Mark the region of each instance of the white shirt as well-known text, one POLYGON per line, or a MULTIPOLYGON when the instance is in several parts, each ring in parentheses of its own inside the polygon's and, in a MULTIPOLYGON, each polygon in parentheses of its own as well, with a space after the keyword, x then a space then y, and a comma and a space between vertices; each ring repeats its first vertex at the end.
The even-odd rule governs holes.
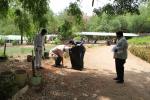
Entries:
POLYGON ((42 34, 37 34, 34 40, 34 44, 35 48, 40 48, 38 47, 42 48, 44 45, 44 36, 40 35, 42 34))

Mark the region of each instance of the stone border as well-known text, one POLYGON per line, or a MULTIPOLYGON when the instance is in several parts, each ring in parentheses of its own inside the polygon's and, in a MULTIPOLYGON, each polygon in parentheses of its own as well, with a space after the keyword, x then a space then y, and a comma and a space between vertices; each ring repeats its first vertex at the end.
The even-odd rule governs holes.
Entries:
POLYGON ((29 86, 27 85, 21 89, 13 96, 11 100, 20 100, 21 96, 22 98, 24 93, 25 94, 29 88, 29 86))

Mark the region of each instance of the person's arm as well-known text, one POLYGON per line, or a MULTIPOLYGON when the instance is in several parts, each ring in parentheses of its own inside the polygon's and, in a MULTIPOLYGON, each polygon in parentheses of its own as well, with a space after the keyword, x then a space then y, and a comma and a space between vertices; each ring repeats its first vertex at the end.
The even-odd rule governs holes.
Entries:
POLYGON ((119 40, 116 46, 116 51, 115 49, 116 53, 118 51, 120 51, 126 48, 127 46, 127 44, 125 40, 123 38, 120 42, 119 40))
POLYGON ((45 52, 45 36, 42 37, 43 41, 42 43, 44 43, 42 45, 44 49, 45 52))

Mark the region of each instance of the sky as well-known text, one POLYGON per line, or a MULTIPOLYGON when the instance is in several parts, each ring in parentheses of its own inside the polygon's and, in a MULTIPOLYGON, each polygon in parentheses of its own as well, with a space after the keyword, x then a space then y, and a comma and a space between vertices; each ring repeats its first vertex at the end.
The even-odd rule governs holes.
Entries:
MULTIPOLYGON (((80 5, 79 5, 81 9, 81 11, 82 11, 89 16, 92 16, 93 13, 92 12, 94 8, 98 8, 101 7, 110 2, 112 2, 112 0, 96 0, 94 1, 94 5, 92 8, 92 0, 80 0, 80 5)), ((77 0, 50 0, 50 7, 55 14, 57 14, 63 11, 65 8, 69 6, 70 2, 74 2, 77 0)))

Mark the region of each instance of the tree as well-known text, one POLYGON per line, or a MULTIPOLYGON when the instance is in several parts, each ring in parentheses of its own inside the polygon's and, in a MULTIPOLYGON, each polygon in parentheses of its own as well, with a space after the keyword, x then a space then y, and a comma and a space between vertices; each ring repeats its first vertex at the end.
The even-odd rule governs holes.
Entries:
POLYGON ((75 21, 77 24, 81 24, 82 22, 82 16, 83 18, 82 13, 77 3, 77 2, 73 3, 70 3, 69 8, 68 7, 67 12, 69 16, 73 16, 75 20, 75 21))
POLYGON ((24 32, 29 32, 30 31, 30 27, 31 27, 29 18, 27 14, 27 13, 24 12, 19 9, 18 8, 15 12, 16 15, 15 22, 19 29, 21 34, 21 44, 23 44, 23 38, 24 32))
POLYGON ((9 10, 13 9, 14 11, 15 9, 15 16, 16 14, 15 22, 17 25, 20 31, 21 37, 21 44, 22 42, 22 38, 24 34, 24 32, 29 33, 30 27, 29 15, 30 16, 32 16, 32 20, 34 20, 31 22, 34 22, 34 25, 36 29, 36 31, 39 31, 40 28, 45 28, 48 22, 46 15, 49 7, 48 6, 48 1, 50 0, 0 0, 0 17, 2 18, 6 18, 8 14, 9 10))
POLYGON ((0 17, 3 18, 1 17, 6 17, 9 9, 9 6, 10 0, 0 0, 0 17))
POLYGON ((45 15, 47 14, 48 8, 48 0, 19 0, 22 4, 22 8, 26 10, 27 12, 28 10, 31 15, 32 13, 33 19, 33 20, 38 31, 41 27, 46 27, 47 21, 47 19, 45 15))
POLYGON ((65 20, 64 24, 61 26, 60 26, 58 30, 60 32, 59 36, 60 35, 61 40, 70 39, 72 36, 72 27, 71 22, 70 22, 66 20, 65 20))
POLYGON ((102 14, 102 12, 104 12, 109 15, 122 15, 127 13, 136 14, 140 14, 139 9, 140 2, 139 4, 140 1, 142 2, 143 0, 114 0, 113 4, 109 4, 109 3, 104 6, 105 7, 99 8, 94 10, 94 12, 98 15, 102 14))

